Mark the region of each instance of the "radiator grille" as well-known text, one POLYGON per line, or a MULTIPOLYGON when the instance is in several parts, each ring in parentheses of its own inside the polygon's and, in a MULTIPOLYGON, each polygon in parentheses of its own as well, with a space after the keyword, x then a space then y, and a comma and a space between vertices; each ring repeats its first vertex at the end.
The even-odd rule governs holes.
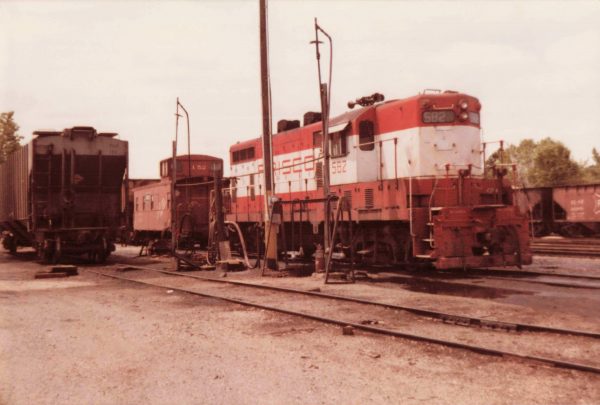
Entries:
POLYGON ((315 173, 317 186, 319 188, 321 188, 323 187, 323 163, 321 162, 317 162, 316 167, 316 175, 315 173))
POLYGON ((365 208, 373 208, 374 206, 374 200, 373 189, 368 188, 366 189, 365 190, 365 208))
POLYGON ((352 191, 347 190, 342 194, 344 194, 345 206, 351 208, 352 206, 352 191))

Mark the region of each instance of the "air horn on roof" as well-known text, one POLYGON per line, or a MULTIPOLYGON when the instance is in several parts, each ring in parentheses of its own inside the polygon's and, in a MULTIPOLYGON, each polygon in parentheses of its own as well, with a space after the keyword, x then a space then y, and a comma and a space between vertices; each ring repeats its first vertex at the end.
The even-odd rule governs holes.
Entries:
POLYGON ((351 109, 353 109, 355 105, 359 105, 364 107, 372 105, 376 103, 376 102, 380 102, 384 101, 385 98, 383 94, 379 93, 373 93, 372 95, 359 98, 354 101, 349 101, 347 105, 351 109))

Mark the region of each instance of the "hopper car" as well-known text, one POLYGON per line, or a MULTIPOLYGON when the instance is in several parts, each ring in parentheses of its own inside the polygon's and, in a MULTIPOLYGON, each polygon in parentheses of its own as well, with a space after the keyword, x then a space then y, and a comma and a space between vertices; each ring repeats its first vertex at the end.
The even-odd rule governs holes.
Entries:
POLYGON ((531 222, 531 233, 535 236, 543 236, 551 234, 558 234, 566 237, 589 236, 595 236, 600 235, 600 184, 581 184, 549 187, 524 188, 516 190, 517 200, 521 212, 530 214, 531 222))
POLYGON ((114 240, 121 224, 121 189, 128 163, 128 142, 116 138, 117 133, 99 133, 92 127, 79 126, 59 131, 35 131, 32 140, 8 156, 6 162, 0 164, 0 225, 3 247, 14 253, 19 246, 32 246, 41 260, 48 262, 58 262, 63 255, 86 255, 92 261, 104 261, 114 249, 114 240))

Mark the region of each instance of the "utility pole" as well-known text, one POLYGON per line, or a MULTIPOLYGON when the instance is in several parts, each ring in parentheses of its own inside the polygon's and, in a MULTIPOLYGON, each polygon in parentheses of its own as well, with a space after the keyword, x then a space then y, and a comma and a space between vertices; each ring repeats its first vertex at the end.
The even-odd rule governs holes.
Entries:
POLYGON ((329 34, 319 26, 316 17, 314 21, 315 35, 315 40, 310 42, 315 44, 318 73, 319 87, 319 92, 321 104, 323 149, 323 182, 324 210, 324 248, 326 253, 331 248, 330 243, 330 217, 328 200, 330 192, 330 162, 329 139, 329 118, 332 74, 332 40, 329 34), (322 82, 319 45, 323 42, 319 40, 319 32, 323 33, 329 41, 330 54, 329 61, 329 78, 327 83, 322 82))
POLYGON ((268 56, 267 17, 267 0, 260 0, 260 39, 261 73, 262 113, 262 125, 263 129, 262 142, 264 169, 265 191, 264 195, 265 201, 265 246, 266 246, 264 266, 270 270, 278 270, 277 257, 277 234, 278 228, 277 224, 273 224, 273 177, 272 164, 271 141, 270 89, 269 79, 268 56))

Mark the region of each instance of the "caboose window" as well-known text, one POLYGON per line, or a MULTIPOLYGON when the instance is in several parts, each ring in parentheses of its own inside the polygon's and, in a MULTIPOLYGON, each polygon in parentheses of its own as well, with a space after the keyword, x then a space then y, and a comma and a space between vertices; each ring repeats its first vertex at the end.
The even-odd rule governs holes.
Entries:
POLYGON ((450 110, 440 110, 436 111, 425 111, 423 114, 423 123, 449 123, 454 122, 456 117, 454 111, 450 110))
POLYGON ((144 210, 145 212, 147 206, 150 206, 151 196, 150 194, 145 194, 143 200, 143 205, 142 210, 144 210))
POLYGON ((359 125, 359 146, 360 150, 367 151, 373 150, 375 146, 374 141, 374 130, 372 121, 361 121, 359 125))

